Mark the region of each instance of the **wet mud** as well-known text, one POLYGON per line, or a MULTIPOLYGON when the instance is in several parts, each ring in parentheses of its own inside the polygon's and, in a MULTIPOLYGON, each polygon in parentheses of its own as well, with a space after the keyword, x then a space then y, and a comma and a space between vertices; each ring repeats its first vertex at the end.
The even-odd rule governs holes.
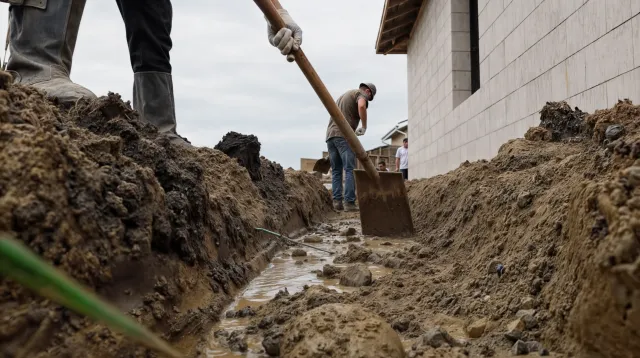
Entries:
MULTIPOLYGON (((292 342, 307 342, 307 337, 326 337, 325 326, 304 325, 305 332, 301 333, 301 320, 310 315, 318 317, 315 310, 336 305, 357 306, 382 319, 401 337, 406 357, 510 357, 519 355, 565 357, 611 357, 634 356, 638 350, 640 323, 638 313, 638 228, 640 205, 636 204, 640 182, 640 107, 621 100, 615 107, 590 114, 569 107, 564 103, 548 103, 541 112, 542 125, 528 131, 540 135, 506 142, 494 159, 462 164, 457 170, 432 178, 407 182, 407 188, 417 233, 413 243, 397 248, 383 254, 368 251, 366 246, 355 247, 344 238, 347 251, 335 257, 337 261, 376 263, 391 269, 389 273, 373 280, 372 284, 347 290, 333 288, 323 283, 311 285, 296 293, 281 291, 270 301, 260 304, 246 324, 245 335, 266 355, 294 351, 292 342)), ((330 346, 317 356, 332 357, 340 348, 340 337, 306 346, 306 353, 330 346)), ((322 270, 333 278, 340 271, 322 270)))

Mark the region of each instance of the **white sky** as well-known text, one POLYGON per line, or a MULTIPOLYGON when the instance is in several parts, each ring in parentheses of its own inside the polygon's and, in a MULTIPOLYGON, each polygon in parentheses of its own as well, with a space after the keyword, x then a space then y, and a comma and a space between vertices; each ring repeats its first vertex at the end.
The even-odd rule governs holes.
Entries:
MULTIPOLYGON (((195 145, 214 147, 228 130, 257 135, 262 144, 262 155, 287 167, 300 168, 300 157, 319 158, 326 145, 324 141, 329 115, 302 73, 295 63, 289 63, 267 40, 266 23, 261 12, 252 0, 174 0, 173 47, 171 54, 177 111, 178 131, 195 145)), ((378 90, 375 100, 370 103, 368 131, 361 139, 366 149, 382 145, 380 138, 399 121, 407 118, 406 55, 376 55, 374 47, 384 0, 325 0, 321 1, 281 0, 282 4, 303 29, 303 50, 335 99, 346 90, 356 88, 360 82, 373 82, 378 90)), ((131 100, 132 76, 123 23, 114 0, 88 0, 81 25, 71 75, 74 81, 87 87, 99 96, 111 91, 121 94, 124 100, 131 100)), ((0 7, 5 15, 0 15, 0 34, 6 31, 8 6, 3 3, 0 7)))

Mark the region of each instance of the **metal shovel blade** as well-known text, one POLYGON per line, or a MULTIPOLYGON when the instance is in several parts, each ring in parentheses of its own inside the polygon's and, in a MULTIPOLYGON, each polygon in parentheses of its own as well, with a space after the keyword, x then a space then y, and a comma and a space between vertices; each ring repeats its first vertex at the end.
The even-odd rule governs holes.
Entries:
POLYGON ((321 172, 323 174, 327 174, 328 172, 331 168, 331 163, 329 157, 328 157, 317 160, 315 164, 314 163, 313 171, 317 172, 321 172))
POLYGON ((365 170, 354 170, 357 196, 359 206, 362 229, 362 234, 383 237, 406 237, 414 234, 414 228, 404 180, 400 172, 379 172, 380 182, 380 188, 365 170))

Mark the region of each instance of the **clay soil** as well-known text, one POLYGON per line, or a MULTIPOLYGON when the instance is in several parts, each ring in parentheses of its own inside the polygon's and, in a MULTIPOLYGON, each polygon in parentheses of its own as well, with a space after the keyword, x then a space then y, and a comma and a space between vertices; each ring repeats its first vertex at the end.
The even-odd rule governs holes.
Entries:
MULTIPOLYGON (((255 227, 264 227, 286 233, 320 222, 331 209, 331 199, 318 179, 309 174, 283 169, 276 163, 257 157, 250 168, 254 173, 256 162, 261 163, 260 174, 252 179, 247 170, 221 151, 209 148, 190 148, 172 144, 153 127, 141 121, 128 103, 111 93, 92 102, 80 102, 71 108, 60 108, 32 88, 11 84, 7 73, 0 73, 0 231, 10 232, 42 257, 153 330, 189 356, 196 356, 201 343, 235 293, 260 271, 278 249, 277 239, 256 234, 255 227)), ((0 357, 152 357, 157 356, 104 327, 36 295, 5 278, 0 278, 0 357)))
MULTIPOLYGON (((516 139, 502 145, 496 157, 489 161, 465 162, 456 170, 432 178, 408 182, 408 193, 417 234, 414 245, 381 258, 384 264, 396 268, 393 272, 352 293, 341 293, 322 287, 311 287, 295 295, 282 294, 257 310, 253 323, 272 346, 274 339, 289 343, 292 321, 306 312, 326 304, 356 304, 382 317, 407 343, 406 356, 411 357, 509 357, 516 341, 532 346, 532 355, 588 357, 635 357, 640 355, 640 145, 640 107, 622 100, 612 108, 589 114, 571 108, 565 103, 548 103, 541 112, 541 126, 529 130, 524 139, 516 139), (447 343, 431 344, 434 331, 445 330, 454 338, 447 343), (606 138, 606 129, 612 125, 622 125, 624 129, 622 136, 606 138)), ((330 352, 317 356, 332 357, 330 352)))

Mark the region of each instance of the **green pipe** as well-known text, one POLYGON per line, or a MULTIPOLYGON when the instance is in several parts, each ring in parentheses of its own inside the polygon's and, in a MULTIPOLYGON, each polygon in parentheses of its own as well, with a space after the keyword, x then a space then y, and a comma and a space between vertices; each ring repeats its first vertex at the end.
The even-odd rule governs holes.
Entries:
POLYGON ((300 245, 305 246, 310 248, 328 253, 332 255, 336 253, 331 251, 330 251, 319 248, 303 243, 295 241, 276 232, 271 231, 263 228, 256 228, 256 230, 268 233, 269 234, 279 237, 293 244, 294 245, 300 245))

